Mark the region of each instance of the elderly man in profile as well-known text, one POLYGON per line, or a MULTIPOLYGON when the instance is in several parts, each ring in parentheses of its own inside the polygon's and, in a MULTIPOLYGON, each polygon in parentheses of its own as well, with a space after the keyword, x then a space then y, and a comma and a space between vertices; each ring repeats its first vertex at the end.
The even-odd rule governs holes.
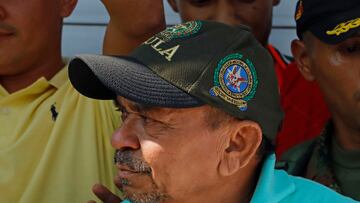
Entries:
MULTIPOLYGON (((85 96, 98 99, 114 99, 122 113, 121 117, 123 125, 113 133, 111 143, 116 150, 115 161, 118 171, 116 182, 128 201, 136 203, 151 203, 164 202, 168 203, 199 202, 213 203, 218 202, 234 203, 243 202, 288 202, 355 202, 350 199, 342 196, 319 184, 308 180, 291 176, 283 171, 274 169, 275 157, 271 150, 282 116, 276 79, 274 71, 271 56, 251 34, 247 27, 232 27, 221 23, 202 21, 191 21, 167 29, 150 38, 127 57, 85 55, 79 56, 70 63, 69 70, 70 79, 75 88, 85 96)), ((103 202, 120 202, 121 199, 112 194, 104 187, 97 185, 93 190, 103 202)))

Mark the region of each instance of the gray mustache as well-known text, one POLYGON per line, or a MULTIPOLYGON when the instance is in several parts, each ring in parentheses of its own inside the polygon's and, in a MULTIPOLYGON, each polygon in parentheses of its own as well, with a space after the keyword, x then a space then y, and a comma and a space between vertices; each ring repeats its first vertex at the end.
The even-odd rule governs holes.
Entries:
POLYGON ((127 150, 128 151, 124 151, 116 150, 114 157, 114 161, 116 165, 117 162, 118 164, 127 166, 130 170, 140 173, 151 174, 152 170, 150 166, 147 163, 140 159, 133 156, 131 151, 127 150))

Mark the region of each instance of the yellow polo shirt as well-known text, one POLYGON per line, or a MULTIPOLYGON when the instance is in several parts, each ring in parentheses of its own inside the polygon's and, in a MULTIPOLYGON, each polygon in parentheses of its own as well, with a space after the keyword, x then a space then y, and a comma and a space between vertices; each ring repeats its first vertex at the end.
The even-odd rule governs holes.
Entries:
POLYGON ((115 171, 113 164, 113 150, 110 144, 110 137, 115 128, 119 125, 119 115, 111 101, 100 101, 87 98, 81 95, 72 87, 67 74, 67 68, 64 68, 48 82, 44 77, 38 80, 30 86, 11 95, 0 85, 0 203, 82 203, 95 198, 91 191, 92 184, 100 182, 115 190, 113 183, 113 175, 115 171))

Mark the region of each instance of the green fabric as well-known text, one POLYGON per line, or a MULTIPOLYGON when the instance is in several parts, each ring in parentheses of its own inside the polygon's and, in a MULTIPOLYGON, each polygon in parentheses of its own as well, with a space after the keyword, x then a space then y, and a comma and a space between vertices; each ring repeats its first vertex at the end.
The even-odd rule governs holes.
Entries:
POLYGON ((304 177, 313 180, 322 184, 342 194, 342 191, 338 184, 337 178, 334 176, 333 165, 333 161, 331 155, 331 140, 332 136, 331 132, 333 132, 333 127, 330 122, 326 127, 322 134, 318 137, 310 159, 307 165, 306 170, 304 177))
POLYGON ((341 148, 338 144, 335 139, 332 139, 332 152, 331 154, 333 158, 333 167, 336 178, 337 176, 338 183, 343 192, 344 195, 352 197, 357 200, 360 200, 360 188, 359 190, 360 182, 360 150, 356 151, 347 151, 341 148))
POLYGON ((279 160, 276 164, 276 168, 286 170, 289 174, 297 176, 303 176, 304 174, 305 169, 311 157, 311 154, 314 148, 316 143, 316 139, 312 139, 312 140, 307 141, 295 146, 286 152, 282 154, 282 155, 279 160))
POLYGON ((345 151, 338 146, 334 146, 336 143, 332 141, 334 136, 334 131, 332 122, 329 122, 319 137, 298 145, 284 153, 277 164, 277 168, 286 170, 290 174, 307 178, 316 181, 340 193, 355 199, 359 201, 360 189, 359 190, 360 184, 360 152, 351 152, 345 151))
POLYGON ((133 51, 128 57, 120 56, 116 57, 87 55, 78 56, 70 62, 69 69, 70 80, 76 89, 86 96, 97 99, 113 99, 115 94, 142 104, 159 107, 180 108, 197 107, 201 105, 208 104, 242 120, 250 120, 259 124, 265 137, 274 143, 280 125, 283 118, 283 114, 280 104, 280 96, 272 56, 255 38, 248 27, 239 25, 234 27, 219 22, 203 21, 190 21, 170 27, 163 31, 151 37, 133 51))
POLYGON ((269 52, 252 36, 248 27, 242 26, 228 26, 218 22, 202 21, 190 21, 168 29, 155 35, 133 51, 130 55, 140 61, 155 73, 165 80, 202 102, 213 106, 222 110, 239 119, 251 120, 260 124, 265 136, 270 140, 274 142, 283 114, 281 110, 277 81, 273 66, 273 60, 269 52), (226 83, 233 84, 226 80, 224 74, 217 74, 218 68, 225 70, 233 65, 244 68, 250 67, 252 74, 247 74, 248 86, 253 86, 249 92, 245 91, 238 93, 216 83, 221 79, 226 83), (186 27, 190 28, 192 24, 198 24, 202 26, 196 32, 189 36, 175 37, 179 27, 186 27), (158 51, 172 48, 179 46, 171 60, 168 60, 158 51), (236 54, 242 57, 236 58, 245 63, 240 63, 236 62, 231 65, 224 65, 223 61, 236 54), (211 94, 215 86, 221 89, 220 93, 211 94), (256 75, 258 80, 251 79, 250 75, 256 75), (247 109, 243 110, 242 106, 245 101, 247 109))

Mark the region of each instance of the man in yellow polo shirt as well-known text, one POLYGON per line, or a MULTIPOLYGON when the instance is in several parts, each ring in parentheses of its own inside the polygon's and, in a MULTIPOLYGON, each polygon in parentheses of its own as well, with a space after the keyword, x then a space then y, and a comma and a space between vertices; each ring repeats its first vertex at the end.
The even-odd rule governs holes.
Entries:
MULTIPOLYGON (((83 97, 73 89, 68 79, 67 68, 61 57, 61 31, 63 18, 69 16, 75 7, 77 0, 13 0, 9 1, 0 1, 0 203, 79 203, 94 198, 91 191, 92 185, 99 182, 112 188, 113 176, 114 172, 112 163, 113 151, 110 145, 110 135, 119 124, 119 116, 111 102, 101 102, 83 97)), ((125 43, 124 47, 132 48, 125 43)))
POLYGON ((118 123, 116 112, 111 103, 99 102, 87 99, 76 93, 69 83, 66 69, 61 57, 60 45, 62 17, 69 16, 76 4, 76 0, 34 0, 16 1, 0 1, 0 149, 0 203, 68 203, 83 202, 91 196, 91 186, 98 181, 111 186, 113 170, 111 166, 113 152, 108 141, 109 135, 118 123))

